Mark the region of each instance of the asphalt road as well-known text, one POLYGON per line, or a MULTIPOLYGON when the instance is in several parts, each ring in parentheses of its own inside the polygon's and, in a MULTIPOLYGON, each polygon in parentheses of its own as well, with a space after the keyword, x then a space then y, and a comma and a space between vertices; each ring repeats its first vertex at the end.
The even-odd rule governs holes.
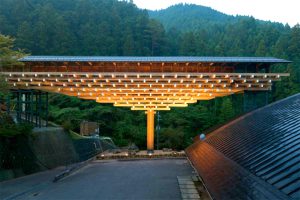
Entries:
POLYGON ((17 179, 0 183, 0 199, 18 199, 41 200, 80 200, 99 199, 103 200, 108 199, 118 200, 133 199, 141 200, 172 199, 181 199, 180 191, 177 181, 177 176, 183 176, 194 175, 193 170, 186 159, 155 159, 151 160, 133 160, 119 161, 115 160, 107 161, 94 161, 73 174, 55 183, 52 183, 53 178, 57 172, 61 170, 57 169, 17 179))

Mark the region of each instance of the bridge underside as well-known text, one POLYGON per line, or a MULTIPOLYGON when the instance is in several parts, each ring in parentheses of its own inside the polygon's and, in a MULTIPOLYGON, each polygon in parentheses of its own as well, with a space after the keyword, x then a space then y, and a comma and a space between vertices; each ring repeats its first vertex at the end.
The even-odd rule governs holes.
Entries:
POLYGON ((148 150, 153 150, 154 136, 154 115, 156 110, 170 110, 171 107, 186 107, 190 103, 195 103, 199 100, 207 100, 246 91, 266 91, 271 90, 272 82, 280 80, 281 76, 288 76, 288 74, 268 73, 270 65, 274 63, 288 62, 283 60, 271 61, 260 61, 254 60, 240 63, 238 60, 232 61, 213 62, 199 58, 198 61, 190 58, 186 60, 176 58, 176 61, 169 60, 157 61, 157 58, 136 58, 124 59, 120 61, 120 57, 106 61, 101 57, 97 59, 90 59, 86 58, 82 59, 61 59, 40 57, 24 58, 25 66, 16 72, 14 68, 4 73, 7 81, 12 88, 25 89, 33 89, 51 92, 59 93, 84 99, 94 100, 100 103, 111 103, 115 106, 125 107, 129 107, 133 110, 146 110, 148 126, 147 129, 147 144, 148 150))

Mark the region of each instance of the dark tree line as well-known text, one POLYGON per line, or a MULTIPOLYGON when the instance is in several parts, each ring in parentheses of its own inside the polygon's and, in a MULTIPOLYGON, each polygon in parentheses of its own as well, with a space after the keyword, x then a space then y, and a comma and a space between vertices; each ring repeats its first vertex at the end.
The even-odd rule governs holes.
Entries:
MULTIPOLYGON (((300 91, 300 25, 292 26, 256 20, 251 17, 235 16, 229 16, 205 7, 190 5, 179 5, 160 11, 155 12, 139 9, 130 1, 102 0, 0 0, 0 33, 16 37, 16 46, 34 55, 87 55, 150 56, 271 56, 288 59, 294 62, 286 66, 276 66, 273 70, 291 73, 291 77, 277 83, 269 97, 270 101, 277 100, 300 91)), ((68 128, 78 131, 80 120, 87 120, 96 121, 100 123, 101 134, 113 137, 119 145, 125 145, 132 142, 143 148, 145 144, 145 114, 141 112, 132 112, 127 109, 115 108, 110 105, 101 105, 96 103, 54 94, 51 98, 50 116, 52 120, 63 125, 68 128)), ((221 124, 234 117, 243 113, 243 96, 240 94, 208 101, 199 102, 184 109, 174 109, 169 112, 162 112, 161 133, 161 147, 183 148, 192 142, 191 138, 214 125, 221 124)))

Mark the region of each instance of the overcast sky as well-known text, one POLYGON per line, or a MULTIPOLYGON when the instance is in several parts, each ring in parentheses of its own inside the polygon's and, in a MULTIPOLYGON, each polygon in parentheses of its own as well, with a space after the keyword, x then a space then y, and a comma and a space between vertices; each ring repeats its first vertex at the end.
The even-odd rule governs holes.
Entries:
POLYGON ((180 3, 190 3, 207 6, 227 14, 236 15, 236 14, 243 15, 252 16, 258 19, 279 22, 286 24, 287 23, 292 26, 300 22, 300 1, 296 0, 133 0, 136 5, 140 8, 144 8, 154 10, 166 8, 172 5, 180 3))

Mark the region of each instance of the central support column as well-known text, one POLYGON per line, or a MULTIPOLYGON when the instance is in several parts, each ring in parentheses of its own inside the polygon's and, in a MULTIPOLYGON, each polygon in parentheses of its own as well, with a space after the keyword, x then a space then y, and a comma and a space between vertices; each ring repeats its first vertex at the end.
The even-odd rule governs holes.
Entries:
POLYGON ((155 111, 153 110, 148 110, 147 112, 146 110, 147 118, 147 147, 148 153, 153 153, 154 149, 154 119, 155 111))

